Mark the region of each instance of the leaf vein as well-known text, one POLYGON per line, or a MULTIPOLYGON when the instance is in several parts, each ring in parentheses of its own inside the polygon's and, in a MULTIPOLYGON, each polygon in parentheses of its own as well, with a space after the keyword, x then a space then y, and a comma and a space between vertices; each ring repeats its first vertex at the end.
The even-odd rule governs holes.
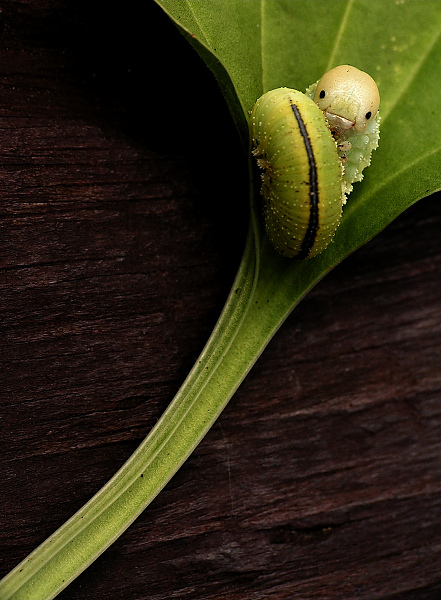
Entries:
POLYGON ((265 78, 265 70, 264 47, 264 42, 263 44, 264 36, 264 23, 263 25, 264 17, 264 4, 265 0, 260 0, 260 35, 261 39, 260 43, 261 49, 261 65, 262 87, 262 91, 264 92, 266 91, 265 78))
POLYGON ((409 75, 407 79, 403 79, 403 82, 395 97, 395 99, 389 106, 388 110, 381 113, 382 124, 384 125, 384 122, 399 103, 401 99, 415 79, 422 68, 426 60, 441 37, 441 26, 437 31, 431 43, 427 46, 426 51, 421 54, 419 60, 415 63, 413 68, 409 70, 409 75))
POLYGON ((324 72, 329 71, 335 64, 335 58, 348 22, 349 17, 354 1, 355 0, 348 0, 345 12, 341 21, 341 23, 335 39, 334 41, 333 48, 328 61, 327 67, 324 72))
POLYGON ((193 3, 189 0, 185 0, 186 3, 192 15, 195 22, 198 26, 205 42, 210 49, 214 48, 213 47, 211 42, 209 38, 203 28, 201 24, 201 23, 197 17, 193 7, 193 3))
MULTIPOLYGON (((430 150, 423 155, 419 155, 416 159, 411 162, 407 162, 404 167, 394 170, 391 175, 383 179, 378 186, 371 186, 369 189, 369 193, 364 194, 363 198, 356 204, 349 203, 345 210, 345 213, 351 213, 355 210, 362 204, 366 204, 368 202, 387 185, 398 179, 407 171, 415 167, 419 164, 424 162, 427 158, 441 152, 441 143, 440 146, 430 150)), ((431 194, 438 190, 435 189, 431 189, 431 194)))

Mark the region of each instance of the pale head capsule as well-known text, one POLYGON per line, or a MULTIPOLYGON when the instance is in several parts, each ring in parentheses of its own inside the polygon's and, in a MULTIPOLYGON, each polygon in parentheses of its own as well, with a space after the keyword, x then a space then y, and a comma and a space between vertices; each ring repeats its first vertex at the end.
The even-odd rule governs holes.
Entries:
POLYGON ((268 237, 277 251, 285 256, 303 258, 315 256, 324 250, 330 242, 340 221, 344 195, 342 189, 342 168, 336 146, 323 113, 312 100, 300 92, 286 88, 279 88, 263 95, 255 104, 251 114, 253 152, 259 167, 263 170, 261 191, 265 202, 264 214, 268 237))
POLYGON ((345 193, 349 194, 353 188, 352 183, 362 180, 363 176, 362 172, 370 164, 372 151, 378 147, 380 118, 379 113, 380 96, 376 83, 367 73, 349 65, 341 65, 330 70, 316 83, 306 90, 306 95, 314 100, 327 118, 332 133, 337 143, 339 155, 344 167, 343 179, 345 187, 345 193))
POLYGON ((327 72, 317 83, 313 99, 325 115, 333 132, 340 135, 352 127, 359 133, 364 132, 369 122, 374 120, 379 109, 380 99, 377 85, 370 75, 349 65, 340 65, 327 72))

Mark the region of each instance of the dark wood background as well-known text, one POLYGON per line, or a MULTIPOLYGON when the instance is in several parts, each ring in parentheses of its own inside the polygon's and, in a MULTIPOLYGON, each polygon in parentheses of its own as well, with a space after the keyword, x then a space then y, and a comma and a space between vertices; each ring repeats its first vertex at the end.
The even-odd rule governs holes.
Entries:
MULTIPOLYGON (((167 406, 202 348, 223 305, 240 259, 247 224, 246 168, 236 133, 211 73, 154 3, 127 0, 122 5, 80 0, 4 0, 0 41, 1 318, 1 445, 0 574, 5 574, 98 490, 132 452, 167 406)), ((441 197, 433 196, 418 203, 380 235, 327 276, 292 314, 204 441, 159 497, 117 542, 61 595, 65 600, 146 600, 369 599, 432 600, 441 598, 441 197)))

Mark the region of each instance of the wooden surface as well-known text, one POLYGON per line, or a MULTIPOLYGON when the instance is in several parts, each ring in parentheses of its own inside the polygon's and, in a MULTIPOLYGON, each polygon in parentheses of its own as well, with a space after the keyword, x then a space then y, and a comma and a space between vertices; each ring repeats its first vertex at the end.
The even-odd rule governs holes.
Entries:
MULTIPOLYGON (((0 572, 3 576, 105 483, 144 437, 170 401, 201 350, 222 307, 238 265, 246 229, 246 170, 235 130, 210 73, 154 3, 129 1, 113 10, 106 4, 69 0, 3 0, 0 51, 1 305, 1 373, 0 572)), ((65 600, 147 600, 367 599, 433 600, 441 598, 441 207, 439 195, 419 202, 384 232, 327 276, 292 314, 202 444, 157 499, 111 549, 59 597, 65 600)))

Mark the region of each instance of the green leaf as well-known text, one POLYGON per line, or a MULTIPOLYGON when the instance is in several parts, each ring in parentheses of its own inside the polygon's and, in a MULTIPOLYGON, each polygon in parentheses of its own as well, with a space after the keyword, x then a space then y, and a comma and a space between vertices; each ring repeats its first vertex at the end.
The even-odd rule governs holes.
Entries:
POLYGON ((382 99, 381 142, 362 183, 355 184, 333 243, 317 258, 305 261, 286 260, 274 253, 262 231, 259 193, 251 176, 251 221, 244 255, 226 306, 207 345, 172 403, 149 435, 123 467, 93 499, 0 582, 1 599, 51 599, 104 551, 156 496, 204 436, 285 318, 316 282, 345 257, 373 237, 413 202, 441 188, 441 102, 438 88, 441 77, 441 3, 425 0, 335 0, 331 3, 320 0, 215 0, 157 0, 212 70, 227 101, 246 152, 249 145, 248 114, 257 98, 265 91, 283 85, 303 91, 332 66, 349 63, 371 74, 377 81, 382 99))
POLYGON ((248 145, 248 112, 261 93, 280 86, 288 86, 302 91, 329 69, 339 64, 351 64, 371 74, 377 82, 381 96, 381 142, 362 184, 357 184, 344 213, 343 224, 332 247, 333 263, 364 243, 415 201, 439 189, 441 178, 437 165, 441 148, 441 122, 438 117, 441 106, 438 83, 441 66, 441 5, 431 0, 333 0, 332 9, 320 0, 291 1, 225 0, 209 3, 202 0, 179 2, 172 0, 157 0, 210 66, 223 89, 242 138, 244 146, 248 145), (351 222, 345 225, 349 217, 357 218, 357 228, 351 222), (423 132, 430 132, 430 146, 423 132))
MULTIPOLYGON (((363 182, 355 185, 333 243, 317 258, 306 261, 290 261, 276 256, 266 243, 258 224, 255 229, 260 266, 259 278, 277 270, 277 281, 270 291, 274 331, 315 283, 343 259, 378 233, 403 211, 419 199, 441 188, 441 121, 438 117, 441 107, 438 82, 441 71, 441 4, 430 0, 334 0, 331 7, 321 0, 274 0, 263 2, 255 0, 222 0, 212 3, 196 0, 177 2, 173 0, 157 0, 208 64, 223 90, 240 133, 244 147, 248 148, 248 115, 256 99, 264 92, 280 86, 303 90, 337 64, 351 64, 371 74, 377 82, 381 97, 380 148, 374 152, 371 166, 366 170, 363 182), (423 133, 430 131, 430 145, 423 133)), ((255 223, 260 220, 259 199, 257 195, 252 199, 255 223)), ((253 313, 252 319, 262 319, 253 313)))

